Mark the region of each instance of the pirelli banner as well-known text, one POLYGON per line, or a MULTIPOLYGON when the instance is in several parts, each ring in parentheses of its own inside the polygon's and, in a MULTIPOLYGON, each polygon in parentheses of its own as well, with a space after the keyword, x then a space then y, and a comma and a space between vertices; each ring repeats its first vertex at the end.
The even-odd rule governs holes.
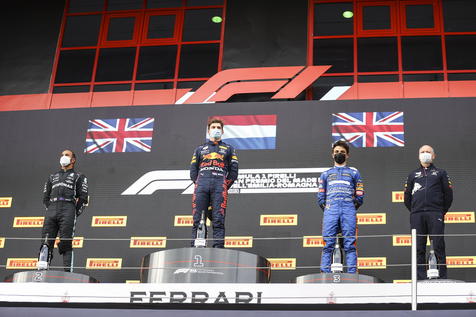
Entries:
MULTIPOLYGON (((447 170, 454 187, 454 203, 445 218, 446 233, 451 234, 446 240, 450 279, 476 280, 476 237, 452 235, 476 232, 475 211, 476 172, 474 168, 476 129, 472 118, 476 113, 476 98, 429 99, 235 103, 0 112, 0 133, 3 137, 0 155, 0 275, 7 276, 18 270, 34 269, 45 213, 41 198, 44 183, 49 175, 59 169, 59 152, 64 149, 73 149, 77 156, 76 170, 87 175, 90 192, 90 204, 77 221, 74 245, 76 272, 88 274, 104 282, 138 281, 141 258, 152 252, 189 246, 192 226, 191 204, 194 187, 189 177, 189 167, 193 150, 205 141, 207 119, 217 115, 225 121, 224 140, 235 146, 241 171, 228 196, 225 247, 258 254, 269 259, 272 266, 272 282, 289 282, 296 276, 318 272, 322 247, 322 211, 315 202, 319 175, 332 166, 331 145, 335 139, 345 138, 351 141, 350 166, 358 168, 363 178, 365 193, 364 204, 358 211, 358 264, 361 271, 389 282, 410 280, 410 237, 409 214, 403 203, 403 186, 408 173, 418 166, 418 147, 424 144, 433 145, 436 151, 435 165, 447 170)), ((63 262, 55 248, 54 266, 63 262)))

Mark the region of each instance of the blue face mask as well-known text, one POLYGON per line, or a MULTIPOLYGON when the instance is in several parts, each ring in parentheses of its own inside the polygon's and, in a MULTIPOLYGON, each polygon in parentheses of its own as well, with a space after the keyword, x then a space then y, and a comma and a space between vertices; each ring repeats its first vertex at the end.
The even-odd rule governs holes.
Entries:
POLYGON ((222 135, 222 130, 220 129, 211 129, 210 132, 210 137, 216 139, 220 138, 222 135))

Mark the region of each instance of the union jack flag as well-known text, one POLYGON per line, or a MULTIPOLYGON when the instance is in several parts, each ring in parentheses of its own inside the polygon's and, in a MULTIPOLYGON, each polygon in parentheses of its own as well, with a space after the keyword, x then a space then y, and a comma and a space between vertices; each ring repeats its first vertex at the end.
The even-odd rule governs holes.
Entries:
POLYGON ((404 146, 404 112, 359 112, 357 113, 336 113, 332 114, 332 135, 335 142, 340 139, 344 139, 350 144, 356 147, 383 147, 404 146))
POLYGON ((151 152, 154 118, 119 118, 117 119, 99 119, 89 120, 88 128, 87 132, 85 153, 106 153, 129 152, 151 152))

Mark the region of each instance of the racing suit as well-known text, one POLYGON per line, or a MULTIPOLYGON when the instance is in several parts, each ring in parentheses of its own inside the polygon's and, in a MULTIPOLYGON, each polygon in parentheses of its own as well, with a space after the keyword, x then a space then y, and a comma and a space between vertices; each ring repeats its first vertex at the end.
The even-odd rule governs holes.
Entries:
POLYGON ((357 273, 356 232, 356 209, 362 205, 364 194, 363 183, 359 171, 355 168, 344 166, 336 166, 321 174, 319 181, 319 188, 317 196, 319 206, 324 210, 322 233, 325 245, 322 251, 321 262, 321 271, 325 273, 331 272, 331 268, 332 256, 336 237, 340 229, 344 238, 343 246, 345 251, 347 268, 348 273, 357 273))
POLYGON ((64 270, 68 272, 72 270, 72 259, 73 255, 72 248, 72 239, 74 235, 74 229, 76 221, 76 217, 83 211, 83 206, 88 200, 88 189, 87 178, 83 175, 71 169, 64 171, 62 170, 49 176, 44 186, 43 203, 46 209, 46 214, 42 231, 42 243, 47 235, 48 237, 48 245, 50 262, 53 256, 53 250, 55 239, 59 231, 60 241, 58 245, 59 253, 63 255, 63 262, 64 270))
POLYGON ((404 199, 405 205, 410 212, 410 220, 411 228, 417 230, 417 277, 419 280, 426 279, 425 265, 426 263, 426 249, 427 235, 430 234, 430 239, 432 240, 439 271, 439 277, 443 279, 447 279, 447 272, 444 236, 431 236, 431 234, 441 235, 444 234, 444 216, 452 204, 453 198, 452 184, 445 170, 437 168, 432 164, 427 168, 421 167, 410 173, 405 184, 404 199))
MULTIPOLYGON (((238 159, 233 147, 221 141, 216 142, 208 141, 208 142, 196 148, 192 157, 190 169, 190 176, 195 185, 195 188, 192 200, 192 208, 193 220, 192 239, 195 239, 202 212, 207 210, 210 205, 212 208, 212 215, 213 237, 214 240, 213 247, 218 248, 223 248, 224 244, 225 228, 224 227, 228 190, 237 178, 238 174, 238 159)), ((194 244, 194 240, 192 240, 192 247, 194 244)))

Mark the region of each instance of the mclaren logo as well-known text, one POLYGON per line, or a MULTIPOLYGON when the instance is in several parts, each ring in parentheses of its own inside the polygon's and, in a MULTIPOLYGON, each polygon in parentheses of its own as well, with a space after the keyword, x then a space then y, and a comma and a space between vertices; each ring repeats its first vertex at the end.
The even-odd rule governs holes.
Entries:
POLYGON ((167 238, 165 237, 131 237, 130 244, 130 248, 165 248, 166 246, 167 238))
POLYGON ((298 215, 296 214, 278 214, 276 215, 261 215, 260 218, 260 225, 263 226, 297 226, 298 220, 298 215))
POLYGON ((253 246, 253 237, 251 236, 227 236, 229 237, 225 237, 225 248, 252 248, 253 246))
MULTIPOLYGON (((230 189, 229 193, 257 194, 270 193, 297 193, 318 192, 318 178, 320 174, 329 168, 282 168, 280 169, 240 169, 238 178, 230 189)), ((181 194, 193 194, 194 188, 192 181, 190 179, 190 174, 189 170, 160 170, 146 173, 126 189, 121 195, 151 195, 157 191, 172 190, 182 190, 181 194)))
MULTIPOLYGON (((72 245, 73 245, 73 248, 81 248, 83 247, 83 243, 84 239, 83 237, 74 237, 72 245)), ((57 248, 60 241, 61 240, 57 237, 54 244, 54 248, 57 248)))
POLYGON ((3 237, 1 238, 0 239, 0 248, 4 248, 5 244, 5 238, 3 237))
POLYGON ((358 213, 357 216, 357 223, 360 225, 369 225, 386 224, 386 214, 384 213, 358 213))
POLYGON ((13 227, 18 228, 39 228, 43 227, 44 219, 44 217, 15 217, 14 220, 13 227))
POLYGON ((322 236, 304 236, 303 239, 303 247, 324 247, 325 244, 323 239, 322 236))
POLYGON ((358 268, 361 269, 386 269, 386 257, 359 257, 358 260, 358 268))
POLYGON ((122 265, 122 258, 88 258, 86 264, 86 269, 96 269, 113 270, 117 270, 121 269, 122 265))
POLYGON ((404 202, 404 192, 402 191, 393 191, 392 194, 392 201, 393 203, 397 203, 404 202))
POLYGON ((12 197, 0 197, 0 208, 10 208, 12 204, 12 197))
POLYGON ((93 216, 92 219, 91 226, 94 227, 126 227, 127 223, 127 216, 93 216))
MULTIPOLYGON (((181 226, 185 227, 189 227, 193 226, 193 216, 189 215, 176 215, 174 218, 174 226, 181 227, 181 226)), ((206 224, 207 226, 211 226, 211 222, 210 219, 207 219, 206 224)))
POLYGON ((476 256, 448 256, 446 257, 447 267, 450 268, 476 268, 476 256))
POLYGON ((37 267, 37 258, 8 258, 7 261, 6 265, 6 269, 36 269, 37 267))
POLYGON ((295 270, 296 268, 296 258, 270 258, 266 259, 271 263, 271 270, 295 270))
POLYGON ((469 211, 467 212, 448 212, 445 216, 445 223, 475 223, 475 212, 473 211, 469 211))

